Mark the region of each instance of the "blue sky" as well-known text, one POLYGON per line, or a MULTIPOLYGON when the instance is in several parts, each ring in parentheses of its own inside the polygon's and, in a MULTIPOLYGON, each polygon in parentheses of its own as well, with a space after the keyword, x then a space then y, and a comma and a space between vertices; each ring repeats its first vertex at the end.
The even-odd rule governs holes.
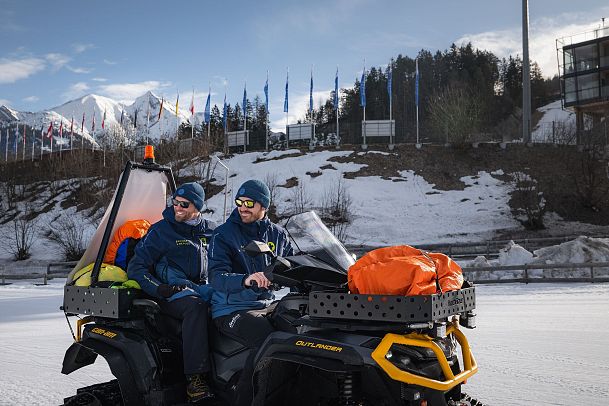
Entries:
MULTIPOLYGON (((132 0, 98 2, 77 0, 36 1, 32 0, 0 0, 0 102, 19 110, 36 111, 53 107, 91 92, 127 102, 149 90, 174 101, 177 90, 181 92, 181 107, 187 109, 194 86, 196 108, 200 111, 203 107, 209 83, 212 88, 212 102, 221 105, 225 89, 231 104, 240 103, 246 81, 250 98, 257 94, 263 97, 263 84, 269 70, 271 120, 275 128, 284 123, 283 102, 286 68, 290 69, 290 123, 303 115, 308 102, 309 76, 313 67, 316 105, 329 94, 338 64, 341 87, 349 87, 360 74, 365 60, 367 67, 383 65, 399 53, 413 57, 421 49, 444 50, 454 42, 472 41, 475 46, 491 50, 501 56, 520 53, 521 2, 475 0, 418 2, 403 0, 310 0, 305 2, 285 0, 235 1, 230 2, 192 1, 171 2, 132 0)), ((530 0, 531 58, 539 62, 545 75, 556 74, 555 38, 598 27, 601 17, 608 17, 605 24, 609 27, 609 6, 606 1, 530 0)))

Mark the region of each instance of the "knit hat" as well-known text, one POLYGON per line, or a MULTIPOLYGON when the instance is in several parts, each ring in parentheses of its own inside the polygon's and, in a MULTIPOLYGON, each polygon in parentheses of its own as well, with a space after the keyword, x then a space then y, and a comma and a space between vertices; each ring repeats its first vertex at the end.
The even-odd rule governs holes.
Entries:
POLYGON ((184 184, 177 188, 177 189, 173 195, 173 198, 179 196, 184 198, 193 203, 199 212, 203 209, 203 205, 205 200, 205 193, 203 187, 199 184, 194 182, 190 182, 184 184))
POLYGON ((269 207, 271 198, 269 189, 266 184, 261 181, 251 179, 242 184, 237 193, 236 198, 243 197, 247 197, 253 200, 258 202, 265 208, 269 207))

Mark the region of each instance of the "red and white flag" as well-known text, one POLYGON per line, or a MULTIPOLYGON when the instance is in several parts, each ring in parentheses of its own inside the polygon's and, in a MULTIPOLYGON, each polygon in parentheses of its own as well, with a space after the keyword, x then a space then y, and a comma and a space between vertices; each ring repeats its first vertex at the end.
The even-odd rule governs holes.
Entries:
POLYGON ((102 125, 101 123, 102 129, 105 129, 105 124, 106 114, 106 110, 104 110, 104 114, 102 120, 102 125))
POLYGON ((62 138, 63 132, 63 121, 61 121, 60 124, 59 133, 59 137, 62 138))
POLYGON ((160 107, 157 120, 160 120, 162 114, 164 99, 163 96, 160 104, 160 107))
POLYGON ((46 133, 47 138, 51 138, 52 139, 53 124, 52 121, 49 125, 48 129, 47 130, 47 135, 46 133))
POLYGON ((190 110, 192 116, 194 116, 194 110, 195 112, 194 105, 194 91, 193 89, 192 99, 191 97, 191 102, 189 110, 190 110))
POLYGON ((95 130, 95 111, 94 111, 92 119, 92 123, 91 130, 93 133, 95 130))

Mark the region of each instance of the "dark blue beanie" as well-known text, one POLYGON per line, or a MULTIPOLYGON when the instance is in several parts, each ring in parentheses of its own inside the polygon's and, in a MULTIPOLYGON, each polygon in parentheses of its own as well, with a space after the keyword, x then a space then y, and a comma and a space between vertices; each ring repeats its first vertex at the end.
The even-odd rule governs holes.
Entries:
POLYGON ((194 204, 198 211, 202 211, 205 199, 205 193, 203 188, 200 184, 193 182, 189 182, 191 183, 186 183, 177 188, 177 189, 173 195, 174 198, 178 196, 186 199, 194 204))
POLYGON ((271 198, 269 189, 266 184, 261 181, 257 180, 249 180, 242 184, 237 193, 235 198, 243 197, 247 197, 253 200, 258 202, 265 208, 269 207, 271 198))

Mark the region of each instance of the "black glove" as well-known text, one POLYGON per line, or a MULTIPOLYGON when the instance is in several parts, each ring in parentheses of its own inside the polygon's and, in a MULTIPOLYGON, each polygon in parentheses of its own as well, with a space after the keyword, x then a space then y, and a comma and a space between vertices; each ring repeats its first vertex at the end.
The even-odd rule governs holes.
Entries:
POLYGON ((172 285, 164 284, 160 284, 157 289, 157 294, 164 298, 168 298, 177 293, 181 291, 186 287, 184 286, 172 285))

